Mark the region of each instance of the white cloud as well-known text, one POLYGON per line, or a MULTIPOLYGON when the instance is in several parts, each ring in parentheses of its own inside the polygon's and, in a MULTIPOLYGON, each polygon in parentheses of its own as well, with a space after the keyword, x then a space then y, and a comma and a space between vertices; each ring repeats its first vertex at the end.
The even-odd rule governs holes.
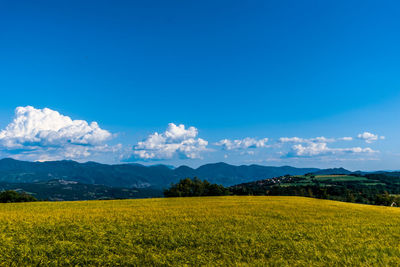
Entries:
POLYGON ((0 131, 0 147, 2 150, 12 154, 12 151, 18 151, 20 158, 38 157, 37 159, 49 157, 53 159, 66 158, 72 159, 88 157, 92 153, 103 149, 105 141, 109 140, 113 135, 106 130, 101 129, 96 122, 89 123, 83 120, 72 120, 70 117, 62 115, 58 112, 47 108, 39 109, 29 106, 25 107, 17 107, 13 121, 0 131))
POLYGON ((305 143, 307 139, 296 137, 281 137, 280 139, 279 137, 279 142, 284 143, 305 143))
POLYGON ((94 145, 99 144, 109 139, 111 135, 108 131, 101 129, 96 122, 88 123, 83 120, 72 120, 70 117, 62 115, 58 112, 47 108, 41 109, 36 109, 30 106, 25 107, 17 107, 15 111, 15 115, 14 119, 4 130, 0 131, 0 142, 2 146, 11 149, 23 148, 27 146, 61 146, 65 144, 86 145, 94 145))
POLYGON ((353 137, 341 137, 343 138, 339 138, 338 140, 343 141, 352 141, 353 139, 353 137))
POLYGON ((301 144, 293 145, 291 151, 286 156, 293 157, 308 157, 325 155, 340 154, 349 154, 370 153, 375 153, 378 151, 375 151, 370 148, 353 147, 349 148, 331 148, 327 146, 327 143, 310 143, 305 146, 301 144))
POLYGON ((371 143, 380 139, 382 140, 386 138, 383 136, 379 136, 379 135, 368 132, 363 132, 365 133, 362 133, 357 136, 358 138, 363 140, 367 143, 371 143))
POLYGON ((324 143, 333 142, 337 141, 333 138, 328 138, 321 136, 322 137, 308 138, 290 137, 283 137, 279 138, 279 142, 282 143, 324 143))
POLYGON ((236 150, 252 148, 258 148, 267 147, 268 138, 258 139, 248 137, 240 140, 233 140, 225 139, 218 141, 220 142, 215 143, 215 145, 220 146, 224 149, 227 150, 236 150))
POLYGON ((165 132, 159 134, 156 132, 150 135, 143 141, 139 142, 134 148, 134 154, 137 158, 149 160, 158 159, 168 159, 172 158, 176 155, 183 158, 200 158, 200 153, 207 150, 208 141, 197 137, 199 131, 194 127, 190 127, 186 129, 183 124, 177 125, 173 123, 169 123, 168 127, 165 132))

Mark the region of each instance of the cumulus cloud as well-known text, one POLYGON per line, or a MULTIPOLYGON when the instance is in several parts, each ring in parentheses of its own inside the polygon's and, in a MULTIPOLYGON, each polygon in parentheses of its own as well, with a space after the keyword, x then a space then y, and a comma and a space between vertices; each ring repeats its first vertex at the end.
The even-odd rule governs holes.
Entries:
POLYGON ((47 108, 41 109, 37 109, 31 106, 17 107, 13 121, 0 131, 0 148, 4 151, 18 151, 20 156, 29 155, 40 157, 63 158, 68 158, 72 159, 88 157, 92 151, 99 151, 105 148, 103 143, 111 138, 112 134, 106 130, 100 128, 96 122, 89 123, 83 120, 72 120, 70 117, 62 115, 58 112, 47 108))
POLYGON ((36 109, 30 106, 25 107, 17 107, 15 111, 15 115, 14 119, 4 130, 0 131, 0 142, 3 147, 14 149, 29 146, 61 146, 65 144, 86 145, 94 145, 102 143, 111 137, 111 133, 100 128, 96 122, 88 123, 83 120, 72 120, 70 117, 62 115, 58 112, 47 108, 41 109, 36 109))
POLYGON ((345 148, 331 148, 327 146, 327 143, 310 143, 305 146, 301 144, 293 145, 291 151, 286 155, 289 157, 307 157, 327 155, 338 154, 350 154, 371 153, 375 153, 377 152, 368 147, 366 148, 357 147, 345 148))
POLYGON ((220 146, 224 149, 227 150, 238 150, 252 148, 258 148, 267 147, 268 138, 258 139, 248 137, 240 140, 233 140, 225 139, 218 141, 220 142, 215 143, 215 145, 220 146))
POLYGON ((357 138, 364 140, 367 143, 373 143, 373 142, 378 140, 380 139, 382 140, 386 138, 383 136, 379 136, 379 135, 368 132, 363 132, 365 133, 358 134, 357 138))
POLYGON ((169 123, 165 132, 161 133, 156 132, 148 136, 145 140, 138 142, 136 146, 134 146, 134 156, 138 158, 146 160, 169 159, 175 156, 182 158, 192 158, 190 159, 200 158, 201 152, 206 151, 208 143, 205 139, 197 138, 198 134, 198 130, 194 127, 185 128, 184 124, 176 125, 173 123, 169 123))

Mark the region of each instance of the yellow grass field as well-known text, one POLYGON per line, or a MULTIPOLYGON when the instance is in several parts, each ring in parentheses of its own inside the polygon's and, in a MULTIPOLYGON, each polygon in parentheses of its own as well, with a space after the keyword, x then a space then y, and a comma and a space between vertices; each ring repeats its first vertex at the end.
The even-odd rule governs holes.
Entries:
POLYGON ((202 198, 186 198, 75 202, 49 202, 6 204, 0 204, 0 264, 20 266, 33 265, 87 265, 102 266, 135 265, 139 266, 160 265, 258 265, 301 266, 398 265, 400 261, 400 208, 380 207, 296 197, 204 197, 202 198))

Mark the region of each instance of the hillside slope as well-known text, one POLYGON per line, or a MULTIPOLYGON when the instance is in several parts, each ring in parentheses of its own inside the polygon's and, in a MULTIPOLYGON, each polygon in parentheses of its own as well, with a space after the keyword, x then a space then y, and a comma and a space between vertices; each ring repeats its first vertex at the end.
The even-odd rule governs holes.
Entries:
POLYGON ((244 195, 299 196, 314 197, 324 199, 336 200, 366 204, 385 205, 400 205, 400 177, 395 173, 373 173, 363 175, 357 174, 341 175, 320 175, 310 174, 304 175, 276 177, 271 179, 265 179, 231 186, 230 190, 233 195, 244 195))
POLYGON ((50 202, 15 204, 0 204, 0 241, 1 245, 0 262, 5 265, 41 265, 130 266, 183 266, 215 265, 232 266, 237 265, 280 266, 396 266, 400 261, 400 208, 380 207, 298 197, 210 197, 204 198, 147 199, 114 201, 50 202))
POLYGON ((51 180, 47 181, 42 181, 30 183, 12 183, 0 182, 0 191, 9 190, 28 193, 39 200, 64 201, 111 199, 131 199, 136 198, 159 197, 163 196, 162 190, 149 187, 147 188, 126 188, 110 187, 102 185, 84 184, 75 181, 59 180, 51 180))

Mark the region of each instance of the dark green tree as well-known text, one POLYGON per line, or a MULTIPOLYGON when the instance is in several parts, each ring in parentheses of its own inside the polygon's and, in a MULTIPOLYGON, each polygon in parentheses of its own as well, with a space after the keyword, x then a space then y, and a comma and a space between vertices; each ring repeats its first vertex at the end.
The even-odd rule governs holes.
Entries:
POLYGON ((22 202, 31 202, 36 201, 38 200, 34 197, 26 193, 20 193, 12 190, 8 190, 0 193, 0 202, 3 203, 22 202))
POLYGON ((196 177, 192 179, 186 178, 181 180, 177 184, 173 184, 169 189, 164 190, 164 197, 184 197, 205 196, 218 196, 229 195, 229 189, 225 188, 224 186, 210 183, 206 180, 202 181, 196 177))

